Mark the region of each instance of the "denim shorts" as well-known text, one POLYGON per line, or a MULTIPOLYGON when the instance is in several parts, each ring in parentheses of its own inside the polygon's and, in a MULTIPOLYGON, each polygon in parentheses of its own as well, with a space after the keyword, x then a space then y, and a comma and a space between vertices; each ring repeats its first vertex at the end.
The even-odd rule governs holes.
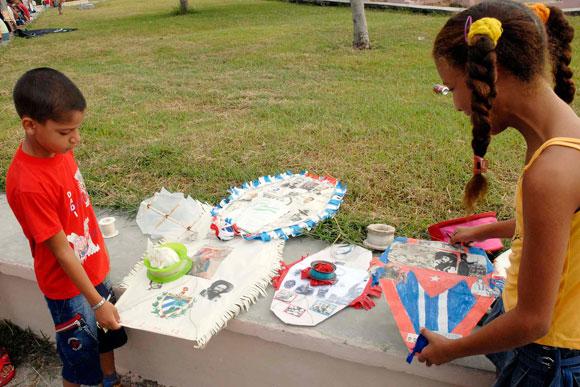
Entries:
MULTIPOLYGON (((580 350, 552 347, 533 343, 509 351, 486 355, 494 364, 497 369, 498 377, 494 385, 496 387, 513 387, 517 386, 544 387, 557 387, 561 386, 570 387, 580 386, 580 350)), ((495 303, 491 313, 486 319, 484 323, 488 323, 504 312, 502 299, 500 298, 495 303)))
MULTIPOLYGON (((80 295, 64 300, 54 300, 46 298, 47 303, 55 325, 57 350, 63 364, 62 378, 72 383, 88 385, 96 385, 102 382, 103 376, 100 365, 100 353, 109 352, 125 344, 127 339, 124 329, 104 331, 97 326, 94 312, 84 296, 80 295)), ((107 279, 95 287, 101 296, 113 303, 116 301, 112 288, 107 279)))

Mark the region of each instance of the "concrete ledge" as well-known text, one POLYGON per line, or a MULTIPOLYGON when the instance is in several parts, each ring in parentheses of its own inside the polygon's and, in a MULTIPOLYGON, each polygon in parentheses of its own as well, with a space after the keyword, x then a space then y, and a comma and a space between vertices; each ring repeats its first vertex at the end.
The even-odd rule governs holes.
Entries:
MULTIPOLYGON (((362 343, 360 338, 347 336, 337 337, 330 336, 331 328, 324 329, 324 325, 330 320, 315 328, 300 328, 286 326, 280 323, 266 323, 255 320, 244 314, 229 323, 227 328, 214 337, 203 351, 193 349, 191 342, 148 332, 128 329, 129 343, 116 353, 118 370, 122 373, 131 372, 147 379, 155 380, 164 385, 185 386, 194 384, 198 386, 293 386, 297 384, 320 386, 332 383, 337 386, 370 385, 381 384, 403 386, 439 386, 456 385, 487 386, 492 383, 493 373, 472 366, 485 366, 480 358, 466 359, 461 363, 429 368, 417 363, 410 366, 404 362, 405 350, 385 345, 381 350, 375 345, 362 343)), ((0 277, 0 319, 10 319, 19 326, 28 327, 54 339, 53 327, 42 296, 38 290, 35 282, 2 273, 0 277)), ((252 308, 268 306, 271 298, 264 298, 252 308)), ((346 310, 333 319, 348 318, 341 314, 349 312, 363 314, 372 312, 346 310)))
MULTIPOLYGON (((494 377, 492 365, 483 357, 466 358, 445 366, 427 368, 420 364, 407 365, 404 359, 407 352, 385 299, 377 299, 377 306, 370 311, 347 309, 313 328, 288 326, 279 321, 269 310, 273 290, 269 289, 267 296, 230 322, 227 328, 211 339, 205 350, 194 350, 191 342, 128 328, 129 343, 116 353, 118 368, 167 385, 185 386, 194 384, 201 386, 259 386, 322 385, 351 386, 366 383, 405 386, 430 385, 463 385, 486 386, 492 383, 494 377)), ((4 196, 0 196, 0 227, 7 231, 0 238, 4 248, 0 253, 0 319, 7 318, 21 326, 53 336, 53 326, 43 298, 36 285, 28 246, 6 203, 4 196)), ((145 247, 145 239, 132 219, 117 215, 120 236, 106 240, 111 259, 111 280, 117 285, 140 257, 145 247)), ((283 258, 289 263, 304 254, 317 252, 325 246, 324 242, 307 239, 293 239, 287 243, 283 258)), ((111 215, 105 211, 99 211, 100 216, 111 215)))
POLYGON ((0 261, 0 274, 4 274, 6 275, 15 277, 30 281, 36 282, 34 271, 33 267, 19 263, 15 262, 4 262, 0 261))

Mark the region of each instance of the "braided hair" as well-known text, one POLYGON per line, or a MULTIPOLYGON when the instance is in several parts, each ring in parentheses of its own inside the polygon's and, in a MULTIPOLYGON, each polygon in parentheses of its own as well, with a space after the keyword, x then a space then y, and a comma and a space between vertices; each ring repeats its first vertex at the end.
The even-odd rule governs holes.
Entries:
POLYGON ((570 66, 572 52, 571 45, 574 35, 574 29, 565 18, 562 10, 554 6, 549 6, 550 11, 550 15, 546 23, 546 29, 548 36, 549 50, 551 58, 553 73, 553 77, 555 85, 554 90, 557 95, 568 104, 572 102, 574 98, 576 89, 572 77, 573 73, 570 66))
MULTIPOLYGON (((436 60, 443 59, 456 68, 466 73, 466 83, 471 92, 472 150, 477 159, 485 157, 491 138, 491 126, 490 113, 496 93, 497 68, 501 68, 523 82, 529 83, 544 75, 546 56, 537 53, 550 53, 554 70, 555 89, 558 96, 567 102, 572 100, 575 90, 571 79, 572 73, 569 67, 571 50, 570 45, 573 35, 573 29, 565 20, 560 9, 550 12, 550 16, 545 25, 532 10, 522 4, 507 0, 494 0, 483 2, 455 15, 449 19, 436 38, 433 51, 433 55, 436 60), (466 22, 470 16, 474 22, 485 17, 497 19, 501 24, 503 31, 497 43, 485 34, 472 36, 468 45, 466 34, 466 22)), ((464 197, 464 205, 470 212, 485 195, 488 187, 487 181, 481 170, 474 169, 474 175, 466 186, 464 197)))

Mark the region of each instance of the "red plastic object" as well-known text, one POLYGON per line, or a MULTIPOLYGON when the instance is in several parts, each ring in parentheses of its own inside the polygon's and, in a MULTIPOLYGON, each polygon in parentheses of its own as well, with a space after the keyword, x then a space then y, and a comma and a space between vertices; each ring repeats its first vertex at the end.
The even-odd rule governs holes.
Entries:
POLYGON ((318 280, 311 277, 310 274, 311 269, 312 268, 308 267, 301 270, 301 279, 307 279, 310 281, 310 285, 313 286, 321 286, 332 285, 336 282, 336 278, 329 280, 318 280))
POLYGON ((314 268, 315 270, 322 273, 330 273, 334 272, 335 269, 334 266, 328 263, 322 262, 318 263, 314 266, 314 268))
POLYGON ((10 360, 7 352, 2 348, 0 348, 0 387, 6 385, 12 380, 15 375, 15 369, 12 364, 10 360), (5 367, 11 371, 4 371, 5 367))
MULTIPOLYGON (((449 242, 452 234, 459 227, 471 227, 479 225, 493 223, 497 222, 496 213, 494 212, 486 212, 465 217, 453 219, 431 225, 428 229, 429 234, 432 240, 445 242, 449 242)), ((475 242, 471 245, 478 247, 488 252, 493 252, 498 251, 504 248, 501 240, 497 238, 496 238, 475 242)))
POLYGON ((361 295, 351 302, 349 306, 357 309, 361 309, 370 310, 376 305, 372 298, 378 298, 382 293, 382 289, 380 285, 372 286, 373 278, 372 275, 367 282, 366 286, 361 295))

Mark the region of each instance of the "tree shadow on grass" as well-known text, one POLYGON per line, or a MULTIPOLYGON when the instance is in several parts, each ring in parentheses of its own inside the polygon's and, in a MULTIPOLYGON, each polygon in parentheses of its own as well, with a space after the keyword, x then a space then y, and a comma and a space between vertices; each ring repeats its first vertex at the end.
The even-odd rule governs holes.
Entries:
POLYGON ((254 27, 262 25, 272 25, 276 23, 276 20, 283 21, 287 21, 287 18, 294 16, 303 18, 309 15, 298 7, 294 10, 287 8, 282 2, 280 7, 272 8, 271 2, 259 2, 255 3, 233 3, 225 5, 214 5, 201 7, 190 4, 187 14, 180 14, 178 6, 172 8, 165 11, 120 17, 114 20, 117 25, 121 25, 155 21, 161 23, 177 23, 181 24, 187 21, 190 17, 194 17, 197 22, 216 22, 219 26, 220 21, 235 19, 238 22, 243 21, 254 27))
POLYGON ((170 17, 182 17, 189 16, 201 13, 199 10, 195 9, 190 6, 187 11, 188 12, 182 13, 179 7, 175 7, 169 14, 170 17))

